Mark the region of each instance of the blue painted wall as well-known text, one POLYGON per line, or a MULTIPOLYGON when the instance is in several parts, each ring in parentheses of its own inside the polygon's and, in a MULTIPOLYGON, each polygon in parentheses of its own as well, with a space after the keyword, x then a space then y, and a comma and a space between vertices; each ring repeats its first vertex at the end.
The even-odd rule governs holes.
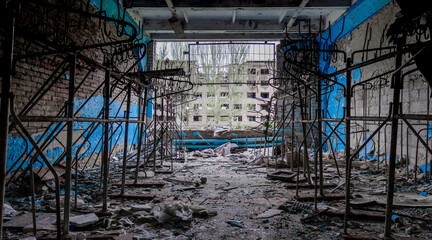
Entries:
MULTIPOLYGON (((318 44, 324 49, 333 49, 333 43, 334 43, 346 36, 350 38, 350 32, 355 29, 361 24, 379 11, 384 6, 391 2, 391 0, 359 0, 352 6, 335 23, 320 36, 317 39, 318 44)), ((334 85, 334 91, 326 95, 323 95, 322 104, 322 108, 324 111, 324 116, 330 118, 342 118, 345 104, 345 100, 341 86, 334 85)), ((332 66, 330 66, 331 55, 320 54, 320 71, 327 71, 328 74, 336 72, 336 69, 332 66)), ((352 74, 353 83, 361 81, 361 69, 355 69, 352 74)), ((336 146, 337 151, 344 150, 344 145, 335 136, 331 138, 332 142, 336 142, 337 148, 336 146)), ((338 82, 344 84, 346 87, 346 76, 342 74, 335 77, 338 82)), ((344 125, 340 125, 337 131, 342 139, 344 139, 344 125)), ((331 131, 331 129, 325 125, 324 130, 328 135, 331 131)), ((365 150, 369 153, 373 146, 368 146, 369 150, 365 150)), ((326 145, 324 149, 326 150, 326 145)))
MULTIPOLYGON (((83 149, 79 152, 79 156, 88 157, 95 150, 96 153, 100 152, 102 144, 98 142, 102 137, 103 129, 103 125, 99 125, 84 145, 83 149)), ((8 157, 7 168, 8 170, 25 150, 25 140, 19 137, 9 137, 8 148, 8 157)), ((80 116, 83 117, 96 118, 103 107, 103 96, 99 95, 98 96, 92 97, 86 105, 80 110, 80 116)), ((119 130, 112 134, 112 141, 113 145, 117 140, 117 145, 123 144, 125 140, 124 133, 126 123, 113 123, 113 131, 120 125, 119 130)), ((58 146, 49 148, 45 151, 45 155, 51 163, 63 154, 64 149, 60 145, 58 146)), ((137 123, 129 123, 128 140, 128 145, 137 144, 138 138, 136 131, 137 127, 137 123)), ((110 106, 110 116, 114 116, 123 117, 125 113, 124 109, 122 107, 121 102, 112 102, 110 106)), ((74 132, 75 136, 80 135, 82 131, 92 124, 89 122, 74 122, 74 132)), ((133 119, 138 117, 138 106, 134 104, 131 104, 130 118, 133 119)), ((75 98, 74 109, 76 112, 87 99, 79 99, 75 98)), ((77 144, 73 146, 73 155, 77 154, 77 150, 81 144, 77 144)), ((55 126, 60 125, 61 127, 65 123, 58 123, 50 128, 50 133, 54 131, 55 126)), ((42 136, 41 134, 35 136, 35 140, 40 140, 42 136)), ((27 150, 27 154, 32 150, 32 146, 30 145, 27 150)), ((47 139, 47 135, 42 139, 43 140, 47 139)), ((86 136, 85 134, 82 138, 83 141, 86 136)), ((65 129, 64 132, 60 134, 65 134, 65 129)))
MULTIPOLYGON (((333 44, 344 37, 350 37, 350 32, 355 29, 361 24, 379 11, 383 7, 393 0, 358 0, 355 4, 350 7, 338 20, 334 22, 332 26, 326 30, 316 39, 316 43, 323 49, 333 50, 333 44)), ((327 94, 323 94, 321 102, 325 118, 342 118, 345 104, 345 99, 343 95, 343 87, 334 84, 334 91, 327 94)), ((335 72, 337 70, 332 66, 330 66, 330 61, 332 56, 327 53, 320 53, 319 66, 321 72, 330 74, 335 72)), ((361 77, 361 70, 357 69, 353 71, 353 82, 360 81, 361 77)), ((344 149, 344 145, 336 137, 331 137, 332 142, 336 138, 336 149, 339 151, 344 149)), ((346 76, 342 74, 335 77, 337 82, 346 85, 346 76)), ((340 125, 337 131, 342 139, 344 139, 344 125, 340 125)), ((301 44, 295 43, 294 45, 286 47, 283 51, 289 51, 291 47, 302 48, 301 44)), ((331 131, 331 129, 324 124, 324 130, 328 135, 331 131)), ((324 150, 326 150, 326 146, 324 146, 324 150)))

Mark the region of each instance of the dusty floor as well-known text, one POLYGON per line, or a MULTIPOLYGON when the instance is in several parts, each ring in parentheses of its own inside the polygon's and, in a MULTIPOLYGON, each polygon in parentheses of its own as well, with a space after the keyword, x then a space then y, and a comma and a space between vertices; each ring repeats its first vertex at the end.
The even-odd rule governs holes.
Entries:
MULTIPOLYGON (((155 194, 156 198, 152 200, 129 200, 111 199, 108 216, 100 215, 101 199, 99 188, 100 179, 98 169, 89 170, 79 175, 80 188, 78 209, 72 214, 78 216, 90 213, 97 213, 98 219, 85 227, 71 226, 73 234, 83 233, 87 236, 103 235, 112 239, 334 239, 341 238, 340 231, 343 227, 343 218, 322 213, 315 215, 311 208, 312 202, 299 203, 294 200, 295 189, 285 189, 286 182, 267 179, 267 173, 273 172, 274 168, 247 164, 251 158, 241 154, 233 154, 226 157, 218 156, 189 158, 187 162, 174 162, 174 174, 158 174, 148 179, 140 178, 139 181, 162 181, 166 184, 161 188, 127 188, 126 192, 132 194, 155 194)), ((428 192, 432 187, 427 180, 420 184, 403 181, 403 170, 398 176, 395 202, 407 206, 395 210, 395 223, 393 227, 394 236, 415 239, 427 239, 432 238, 431 212, 432 200, 423 194, 419 197, 419 192, 428 192), (423 204, 423 208, 411 208, 410 204, 423 204)), ((374 174, 373 164, 368 166, 354 164, 353 177, 353 202, 359 207, 383 213, 384 208, 382 202, 385 198, 385 176, 374 174)), ((358 230, 374 237, 383 232, 383 221, 364 218, 350 222, 350 229, 358 230)), ((342 193, 344 178, 337 176, 337 172, 333 165, 326 163, 325 182, 337 184, 339 188, 326 189, 325 192, 342 193)), ((54 194, 45 188, 41 188, 37 197, 37 208, 44 211, 52 211, 54 194)), ((8 202, 24 216, 29 215, 30 206, 28 198, 8 197, 8 202)), ((55 228, 52 220, 44 222, 44 230, 37 232, 40 239, 53 237, 55 228)), ((327 208, 334 209, 343 208, 343 200, 335 201, 318 201, 319 212, 327 208)), ((110 182, 115 183, 120 178, 121 160, 111 166, 110 182)), ((23 232, 9 229, 8 235, 11 240, 31 235, 28 226, 23 232)), ((127 175, 128 182, 134 179, 132 166, 127 175)), ((110 194, 118 192, 120 187, 112 184, 110 194)), ((314 193, 313 189, 301 189, 300 194, 314 193)))

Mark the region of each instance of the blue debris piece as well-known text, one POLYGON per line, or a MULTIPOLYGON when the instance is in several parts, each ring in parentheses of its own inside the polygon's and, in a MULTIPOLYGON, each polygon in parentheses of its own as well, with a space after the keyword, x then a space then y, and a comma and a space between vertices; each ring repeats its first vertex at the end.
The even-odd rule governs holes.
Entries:
POLYGON ((425 192, 420 192, 419 195, 422 196, 426 197, 428 193, 427 191, 423 191, 425 192))
POLYGON ((230 225, 242 228, 246 227, 245 226, 237 221, 233 220, 227 220, 226 223, 230 224, 230 225))
MULTIPOLYGON (((363 149, 362 147, 362 149, 359 153, 359 157, 360 159, 364 159, 364 156, 370 154, 372 152, 374 145, 373 141, 369 141, 363 149)), ((367 134, 365 139, 363 139, 361 143, 363 144, 367 138, 368 139, 370 136, 370 134, 367 134)))
POLYGON ((426 164, 420 166, 419 168, 422 172, 423 173, 427 172, 425 171, 430 171, 430 165, 431 164, 427 163, 427 167, 426 168, 426 164))
POLYGON ((392 220, 393 222, 397 222, 400 216, 395 214, 392 215, 392 220))

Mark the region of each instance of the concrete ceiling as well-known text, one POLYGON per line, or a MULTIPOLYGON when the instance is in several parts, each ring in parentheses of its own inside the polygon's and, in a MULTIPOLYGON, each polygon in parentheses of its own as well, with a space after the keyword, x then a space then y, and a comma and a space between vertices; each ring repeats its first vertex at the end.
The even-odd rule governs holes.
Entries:
POLYGON ((123 5, 127 8, 129 13, 136 21, 141 23, 144 30, 152 39, 161 41, 168 40, 276 40, 283 39, 286 27, 291 38, 299 38, 299 32, 318 31, 320 27, 320 17, 324 23, 335 20, 345 12, 351 6, 351 0, 234 0, 230 1, 180 0, 151 1, 145 0, 124 0, 123 5))

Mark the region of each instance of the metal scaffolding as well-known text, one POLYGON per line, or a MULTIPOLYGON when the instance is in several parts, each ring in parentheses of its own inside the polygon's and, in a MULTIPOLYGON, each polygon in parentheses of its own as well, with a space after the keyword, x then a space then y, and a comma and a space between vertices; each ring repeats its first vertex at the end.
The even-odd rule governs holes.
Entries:
MULTIPOLYGON (((125 19, 125 9, 118 4, 116 16, 108 16, 102 3, 99 10, 95 10, 89 1, 63 1, 57 4, 35 1, 8 1, 2 10, 6 14, 4 50, 6 62, 2 65, 1 128, 0 146, 2 150, 0 158, 1 186, 0 204, 2 207, 5 199, 5 190, 20 186, 30 187, 32 192, 33 234, 37 232, 35 198, 35 175, 44 176, 51 173, 54 177, 55 188, 57 240, 69 234, 70 210, 77 207, 77 197, 80 190, 78 175, 88 167, 100 167, 100 185, 103 201, 102 211, 107 211, 109 197, 129 198, 126 187, 139 186, 136 175, 152 162, 155 169, 161 167, 166 160, 176 158, 178 149, 173 145, 174 140, 179 138, 179 127, 176 123, 179 105, 172 104, 182 98, 182 92, 188 91, 192 85, 181 69, 167 69, 163 71, 145 71, 140 65, 147 55, 147 43, 141 27, 134 25, 125 19), (27 103, 18 111, 15 90, 10 86, 17 72, 21 71, 22 63, 30 59, 33 62, 51 62, 48 66, 41 64, 49 72, 48 76, 29 99, 27 103), (110 193, 110 161, 122 144, 122 166, 121 191, 117 193, 110 193), (41 107, 41 100, 51 94, 65 96, 64 103, 55 114, 29 114, 41 107), (6 167, 8 143, 8 139, 10 135, 22 137, 25 143, 25 149, 14 161, 12 165, 6 167), (82 116, 82 109, 92 106, 92 99, 98 96, 103 96, 103 106, 90 116, 82 116), (136 157, 135 183, 126 183, 126 174, 132 174, 125 166, 130 157, 136 157), (157 101, 169 104, 162 112, 162 118, 158 119, 147 106, 155 106, 157 101), (53 160, 48 159, 45 152, 54 145, 60 145, 62 152, 53 160), (96 26, 96 33, 102 37, 85 40, 78 38, 80 32, 90 31, 96 26), (64 182, 60 180, 56 165, 65 169, 64 182), (79 92, 87 92, 87 99, 77 102, 79 92), (133 101, 137 107, 137 116, 131 116, 131 107, 133 101), (32 135, 35 127, 43 133, 36 138, 32 135), (66 131, 66 141, 61 141, 58 137, 66 131), (95 136, 99 139, 96 144, 88 140, 95 136), (60 196, 64 190, 64 202, 61 206, 60 196), (57 24, 56 19, 62 19, 64 25, 57 24), (102 80, 95 83, 96 76, 100 76, 102 80), (58 84, 64 84, 64 89, 58 89, 58 84), (26 48, 17 50, 17 45, 26 48), (61 210, 65 214, 61 218, 61 210)), ((155 196, 141 195, 132 197, 147 199, 155 196)), ((0 220, 0 235, 3 226, 0 220)))
MULTIPOLYGON (((408 155, 408 146, 404 150, 402 142, 408 145, 408 131, 417 138, 416 158, 412 162, 415 168, 414 173, 410 174, 408 168, 410 164, 408 160, 404 163, 407 179, 417 180, 418 152, 424 150, 426 157, 426 167, 429 162, 431 150, 428 136, 425 137, 431 118, 429 114, 430 98, 424 103, 427 107, 427 114, 411 114, 407 111, 402 111, 402 103, 410 99, 402 99, 403 85, 404 80, 409 74, 419 71, 418 67, 413 67, 416 57, 431 46, 430 36, 424 28, 420 27, 414 31, 395 34, 383 31, 379 48, 369 48, 372 28, 367 24, 363 49, 349 51, 338 47, 338 37, 325 36, 324 31, 316 33, 303 34, 299 32, 300 40, 285 39, 280 46, 284 57, 283 66, 279 70, 278 77, 269 80, 270 85, 278 89, 274 96, 279 100, 272 107, 281 114, 276 114, 274 120, 278 125, 276 135, 282 135, 285 140, 284 151, 292 151, 289 163, 293 176, 295 176, 296 200, 313 201, 317 212, 324 211, 317 208, 318 201, 345 199, 344 220, 344 237, 355 236, 354 232, 348 231, 354 211, 350 203, 352 188, 351 180, 352 162, 360 158, 365 160, 371 157, 365 149, 370 142, 374 142, 378 146, 375 154, 377 158, 376 168, 378 173, 387 174, 387 201, 385 215, 385 237, 390 237, 391 230, 396 161, 397 156, 408 155), (345 177, 345 187, 344 194, 335 194, 331 191, 326 191, 325 187, 335 187, 335 184, 324 183, 323 148, 326 148, 333 159, 339 175, 345 177), (362 78, 353 82, 353 72, 360 69, 368 71, 370 67, 381 63, 385 61, 394 61, 393 67, 366 79, 362 78), (370 114, 366 110, 369 105, 367 97, 374 90, 378 91, 378 114, 370 114), (329 115, 328 98, 335 97, 339 103, 336 110, 344 114, 329 115), (383 99, 381 92, 390 87, 394 95, 392 100, 383 99), (340 171, 337 159, 338 154, 345 159, 345 171, 340 171), (299 190, 312 187, 315 191, 313 195, 301 194, 299 190), (393 37, 394 41, 385 46, 386 36, 393 37), (357 104, 363 104, 363 113, 356 112, 357 104), (337 64, 341 67, 331 72, 331 66, 337 64), (422 129, 414 128, 414 125, 427 127, 422 129), (388 126, 391 130, 389 137, 386 132, 388 126), (403 129, 407 129, 407 135, 403 136, 403 129), (308 159, 313 155, 312 166, 308 159), (384 171, 380 162, 385 162, 384 171), (398 129, 402 130, 398 139, 398 129), (384 143, 384 152, 380 149, 384 143), (301 152, 304 157, 301 163, 301 152), (408 44, 407 38, 412 39, 408 44), (397 147, 401 145, 398 153, 397 147)), ((429 177, 431 172, 426 169, 426 173, 429 177)), ((282 160, 286 157, 282 152, 282 160)), ((340 33, 344 31, 342 26, 340 33)), ((326 31, 332 33, 331 29, 326 31)))

